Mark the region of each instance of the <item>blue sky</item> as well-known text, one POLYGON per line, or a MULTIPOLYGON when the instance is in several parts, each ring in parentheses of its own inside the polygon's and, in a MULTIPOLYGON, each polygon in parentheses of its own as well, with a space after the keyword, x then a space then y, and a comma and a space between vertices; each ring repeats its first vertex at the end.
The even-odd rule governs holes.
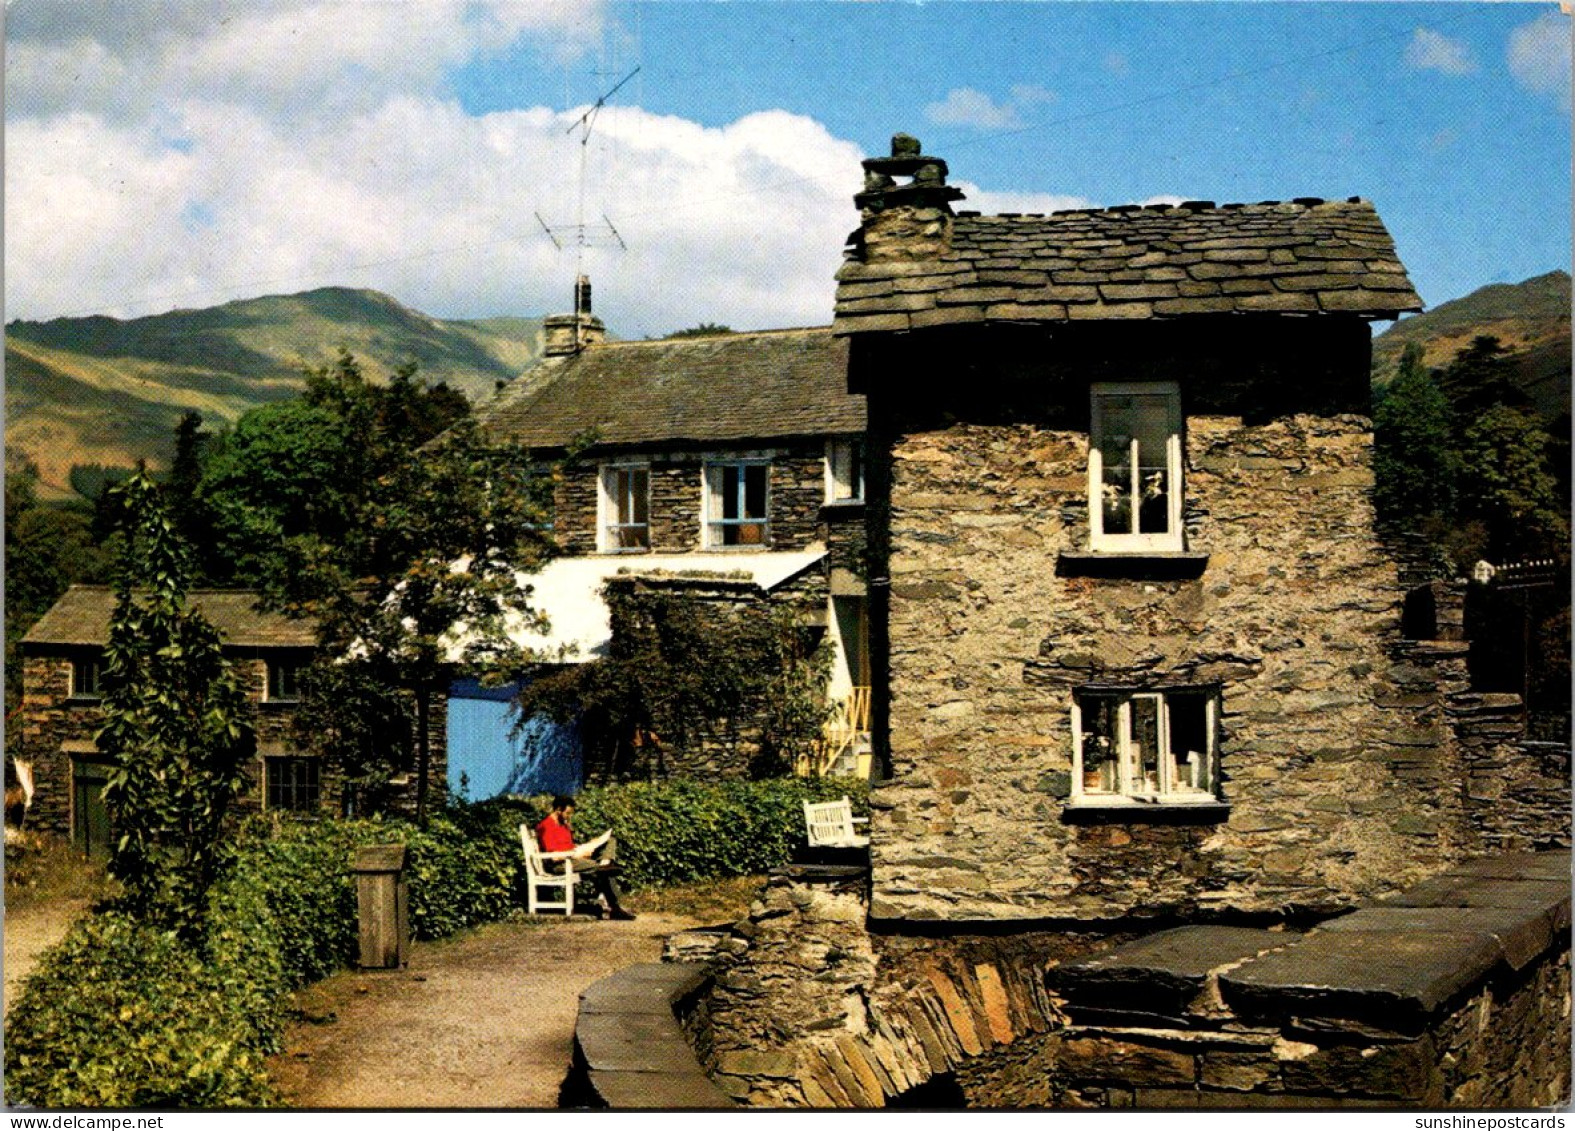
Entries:
POLYGON ((129 315, 335 283, 374 287, 439 317, 543 313, 563 307, 577 264, 592 273, 600 311, 615 331, 632 337, 714 320, 740 328, 825 322, 842 238, 854 225, 859 156, 883 151, 897 129, 917 134, 985 212, 1198 197, 1222 201, 1362 195, 1376 202, 1425 301, 1434 305, 1494 281, 1514 281, 1570 264, 1569 20, 1553 5, 1309 3, 535 4, 287 2, 252 8, 194 2, 166 11, 131 3, 109 16, 41 0, 8 21, 7 318, 105 311, 129 315), (609 101, 583 149, 573 123, 594 98, 638 65, 641 71, 609 101), (61 248, 58 231, 83 230, 83 247, 61 248), (593 224, 578 251, 573 224, 582 215, 593 224), (624 237, 615 247, 602 216, 624 237))

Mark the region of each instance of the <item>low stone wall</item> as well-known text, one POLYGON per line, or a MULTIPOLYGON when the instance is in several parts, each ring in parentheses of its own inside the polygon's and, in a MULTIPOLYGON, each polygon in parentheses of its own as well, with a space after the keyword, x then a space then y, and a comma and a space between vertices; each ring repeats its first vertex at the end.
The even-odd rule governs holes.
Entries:
POLYGON ((708 1078, 697 1059, 686 1020, 704 1012, 704 996, 710 982, 703 965, 687 963, 645 963, 628 968, 595 983, 581 995, 574 1040, 573 1063, 563 1090, 565 1106, 631 1109, 674 1108, 724 1108, 736 1106, 708 1078))
POLYGON ((1271 926, 1196 925, 1143 935, 1048 929, 978 935, 879 935, 866 930, 867 881, 859 868, 787 868, 776 873, 745 919, 728 932, 685 937, 676 952, 709 956, 716 983, 708 997, 703 1062, 722 1091, 747 1107, 877 1107, 906 1102, 906 1092, 946 1079, 967 1107, 1490 1107, 1551 1105, 1568 1097, 1570 1069, 1570 854, 1562 851, 1474 859, 1403 893, 1302 932, 1271 926))
POLYGON ((1475 860, 1392 899, 1333 920, 1308 933, 1203 926, 1174 929, 1048 972, 1050 983, 1065 1000, 1069 1022, 1040 1061, 1066 1106, 1161 1107, 1535 1107, 1567 1101, 1570 1081, 1569 854, 1562 853, 1475 860))

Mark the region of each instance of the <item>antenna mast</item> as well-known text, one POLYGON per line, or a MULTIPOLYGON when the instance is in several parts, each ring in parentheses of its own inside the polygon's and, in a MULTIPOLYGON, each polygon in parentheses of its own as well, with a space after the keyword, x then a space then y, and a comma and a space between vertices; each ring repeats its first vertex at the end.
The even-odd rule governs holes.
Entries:
MULTIPOLYGON (((611 97, 641 71, 638 65, 598 98, 564 133, 571 134, 580 130, 580 146, 577 215, 574 226, 576 251, 576 278, 583 275, 584 250, 590 245, 585 218, 586 179, 588 143, 600 111, 611 97)), ((604 213, 602 222, 611 238, 622 249, 627 250, 627 246, 604 213)), ((537 218, 557 247, 562 246, 553 229, 538 214, 537 218)))

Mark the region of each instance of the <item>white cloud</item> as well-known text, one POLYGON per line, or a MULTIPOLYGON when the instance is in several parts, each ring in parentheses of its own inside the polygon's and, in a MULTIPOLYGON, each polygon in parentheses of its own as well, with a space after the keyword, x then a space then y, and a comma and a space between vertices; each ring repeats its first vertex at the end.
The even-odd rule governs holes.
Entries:
POLYGON ((1405 63, 1412 68, 1422 70, 1435 70, 1447 75, 1460 76, 1474 73, 1477 69, 1477 63, 1469 47, 1464 41, 1451 38, 1434 30, 1418 27, 1415 31, 1404 52, 1405 63))
POLYGON ((1173 206, 1181 204, 1188 198, 1172 194, 1157 194, 1136 203, 1144 206, 1159 205, 1168 205, 1173 206))
POLYGON ((1518 27, 1511 32, 1507 46, 1507 60, 1512 76, 1528 90, 1555 96, 1566 111, 1571 108, 1571 22, 1569 17, 1556 12, 1548 12, 1536 20, 1518 27))
POLYGON ((185 0, 177 4, 85 4, 77 0, 27 0, 7 7, 7 118, 88 110, 116 120, 134 120, 169 100, 206 97, 297 117, 302 111, 369 106, 392 93, 434 86, 448 67, 506 48, 524 35, 550 55, 583 50, 598 42, 605 24, 599 0, 575 4, 507 1, 424 0, 420 3, 347 3, 343 0, 274 0, 246 9, 220 0, 185 0))
MULTIPOLYGON (((578 136, 565 132, 585 107, 560 112, 539 107, 471 116, 443 86, 451 68, 522 41, 548 57, 601 41, 600 5, 496 3, 357 4, 349 21, 343 0, 284 0, 254 8, 196 1, 168 6, 170 19, 154 22, 148 5, 99 5, 29 0, 7 29, 7 158, 5 174, 7 317, 35 318, 87 312, 137 315, 333 284, 372 287, 440 317, 549 313, 567 308, 576 261, 569 226, 577 216, 578 136), (554 247, 532 215, 559 227, 564 252, 554 247)), ((825 323, 844 236, 858 221, 851 198, 861 185, 859 148, 805 117, 769 111, 714 128, 613 104, 600 114, 588 155, 587 221, 609 215, 629 249, 593 246, 584 253, 601 314, 624 337, 661 333, 705 320, 747 327, 825 323)))
POLYGON ((927 120, 935 124, 965 126, 986 129, 1014 128, 1023 124, 1015 108, 1011 103, 998 104, 988 95, 976 89, 964 87, 950 90, 943 101, 926 104, 924 112, 927 120))
MULTIPOLYGON (((375 287, 429 313, 452 316, 556 312, 568 306, 575 256, 555 249, 532 217, 536 210, 555 226, 574 222, 577 139, 563 132, 579 111, 519 110, 472 117, 441 98, 402 96, 299 135, 266 114, 198 100, 170 108, 184 142, 176 148, 152 124, 121 125, 85 113, 12 122, 6 177, 8 318, 96 311, 132 315, 332 284, 375 287)), ((857 221, 851 198, 860 185, 859 149, 809 119, 779 111, 752 115, 718 129, 625 107, 608 107, 591 144, 587 219, 606 211, 629 246, 627 252, 593 246, 585 261, 596 287, 598 309, 615 332, 628 336, 663 333, 704 319, 746 328, 829 321, 833 277, 845 234, 857 221)))
POLYGON ((955 207, 965 210, 975 210, 988 215, 1004 213, 1047 214, 1058 211, 1099 207, 1094 202, 1085 197, 1070 194, 1022 193, 983 190, 965 181, 953 181, 965 194, 965 200, 955 207))

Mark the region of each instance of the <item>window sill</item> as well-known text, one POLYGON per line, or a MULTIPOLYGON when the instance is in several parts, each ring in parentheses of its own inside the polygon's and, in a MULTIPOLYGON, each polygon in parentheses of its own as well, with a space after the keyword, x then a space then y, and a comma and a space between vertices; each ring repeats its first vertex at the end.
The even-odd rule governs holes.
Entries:
POLYGON ((1151 801, 1121 796, 1092 798, 1086 797, 1068 799, 1063 810, 1064 819, 1072 823, 1098 823, 1137 822, 1160 824, 1220 823, 1228 819, 1231 805, 1212 796, 1197 800, 1177 798, 1151 801))
POLYGON ((844 498, 824 501, 822 505, 823 509, 837 511, 851 511, 863 508, 866 504, 866 500, 861 498, 844 498))
POLYGON ((1057 558, 1056 576, 1150 580, 1192 579, 1202 576, 1210 557, 1206 551, 1160 551, 1063 550, 1057 558))
POLYGON ((81 707, 96 706, 101 706, 103 702, 103 695, 84 695, 74 694, 67 697, 64 701, 67 706, 81 707))
POLYGON ((258 701, 258 706, 267 709, 279 709, 300 707, 301 701, 299 698, 291 699, 284 699, 274 698, 272 699, 263 699, 258 701))

